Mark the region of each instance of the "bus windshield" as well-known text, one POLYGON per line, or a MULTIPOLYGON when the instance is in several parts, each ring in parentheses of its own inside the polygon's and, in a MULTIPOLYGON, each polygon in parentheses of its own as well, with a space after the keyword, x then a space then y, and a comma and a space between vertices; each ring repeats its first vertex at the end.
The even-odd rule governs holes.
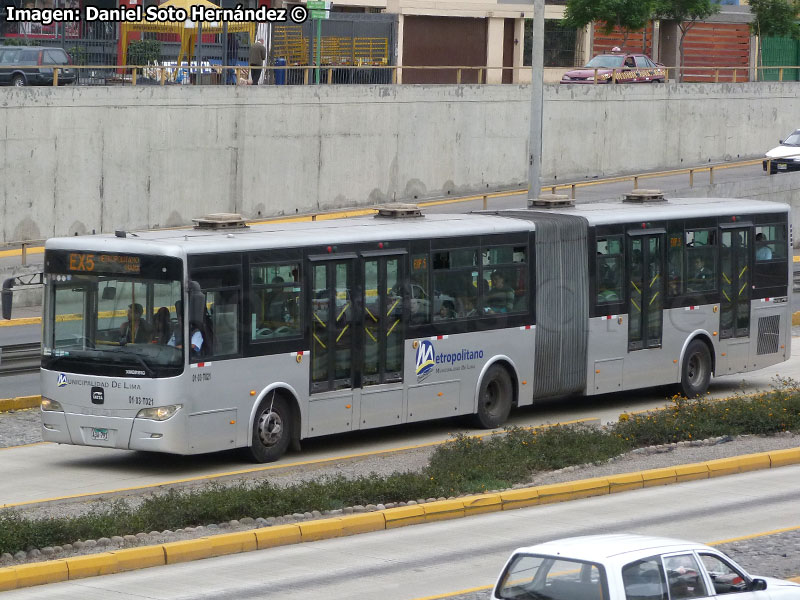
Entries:
POLYGON ((122 275, 86 274, 49 274, 45 277, 48 290, 46 295, 42 350, 43 368, 78 373, 114 376, 163 377, 179 375, 183 367, 183 350, 173 337, 178 326, 176 306, 180 307, 182 289, 180 280, 156 280, 122 275))

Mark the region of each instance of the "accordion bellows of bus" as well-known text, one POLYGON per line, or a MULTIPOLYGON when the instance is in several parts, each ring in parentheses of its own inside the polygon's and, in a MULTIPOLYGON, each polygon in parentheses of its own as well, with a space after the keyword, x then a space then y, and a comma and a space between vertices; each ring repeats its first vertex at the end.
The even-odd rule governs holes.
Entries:
POLYGON ((705 393, 712 376, 750 371, 787 360, 791 346, 789 209, 785 204, 735 199, 673 199, 639 204, 619 202, 451 215, 385 210, 381 216, 311 222, 217 227, 50 239, 45 248, 45 301, 42 342, 43 438, 52 442, 187 454, 242 448, 256 461, 272 461, 303 438, 464 415, 483 428, 501 427, 512 408, 550 397, 599 394, 673 383, 687 397, 705 393))

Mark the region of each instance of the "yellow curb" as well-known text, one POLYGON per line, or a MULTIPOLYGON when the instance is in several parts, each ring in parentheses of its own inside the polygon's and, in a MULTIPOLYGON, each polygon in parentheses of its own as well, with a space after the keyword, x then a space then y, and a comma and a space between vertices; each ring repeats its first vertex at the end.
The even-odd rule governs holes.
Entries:
MULTIPOLYGON (((453 518, 486 512, 512 509, 533 505, 565 501, 633 489, 800 463, 800 447, 791 449, 759 453, 659 469, 538 486, 399 507, 366 513, 252 530, 79 557, 0 568, 0 591, 102 574, 194 560, 216 556, 399 527, 430 521, 453 518)), ((793 527, 748 537, 753 537, 797 529, 793 527)), ((711 544, 716 545, 732 540, 725 540, 711 544)))
POLYGON ((539 504, 560 502, 570 498, 574 488, 573 482, 565 482, 538 486, 538 498, 539 504))
POLYGON ((713 460, 707 462, 710 477, 714 477, 754 470, 770 468, 771 464, 768 453, 761 453, 736 457, 713 460))
POLYGON ((610 493, 614 493, 636 489, 639 489, 643 487, 643 478, 641 473, 628 473, 624 474, 612 475, 606 478, 608 479, 610 493))
POLYGON ((111 551, 116 558, 120 571, 124 571, 150 567, 155 566, 162 566, 166 564, 166 558, 162 546, 145 546, 140 547, 111 551))
POLYGON ((314 541, 324 539, 339 537, 343 536, 343 528, 341 519, 337 518, 325 518, 325 519, 303 522, 299 523, 302 539, 302 541, 314 541))
POLYGON ((792 326, 800 325, 800 311, 799 311, 792 313, 792 326))
POLYGON ((705 463, 696 463, 692 464, 682 465, 675 467, 677 483, 678 482, 688 481, 702 479, 706 479, 710 477, 710 471, 708 465, 705 463))
POLYGON ((111 553, 100 553, 67 558, 65 560, 68 570, 68 578, 70 580, 101 575, 116 573, 120 570, 116 556, 111 553))
POLYGON ((288 524, 255 530, 258 550, 272 547, 297 543, 302 541, 301 531, 298 525, 294 524, 288 524))
MULTIPOLYGON (((10 250, 4 250, 0 251, 0 258, 10 257, 15 256, 21 256, 22 253, 22 249, 12 249, 10 250)), ((40 254, 44 252, 44 246, 37 246, 35 247, 30 247, 26 248, 26 254, 40 254)))
POLYGON ((426 522, 437 521, 463 517, 465 514, 463 501, 460 499, 452 499, 450 500, 443 500, 422 504, 426 522))
POLYGON ((8 568, 0 569, 0 591, 12 590, 17 588, 17 574, 16 569, 12 567, 13 568, 8 568))
POLYGON ((66 560, 57 560, 21 565, 11 568, 16 571, 17 581, 17 588, 29 587, 43 584, 59 582, 68 580, 69 574, 66 560))
POLYGON ((414 524, 425 522, 425 514, 421 505, 416 504, 384 510, 384 514, 386 523, 386 529, 394 528, 414 524))
POLYGON ((500 492, 502 509, 505 510, 520 508, 539 504, 539 489, 535 487, 530 488, 523 488, 508 490, 500 492))
POLYGON ((385 517, 382 511, 376 511, 367 513, 349 515, 341 518, 342 530, 344 536, 365 533, 386 529, 386 522, 385 517))
POLYGON ((649 487, 674 483, 677 481, 677 476, 675 468, 663 468, 646 470, 641 472, 643 483, 643 487, 649 487))
POLYGON ((213 555, 211 540, 207 537, 196 539, 179 541, 166 543, 162 545, 165 555, 166 564, 171 564, 190 561, 212 557, 213 555))
POLYGON ((256 536, 254 530, 237 532, 208 537, 211 543, 212 555, 217 556, 246 552, 258 549, 256 536))
POLYGON ((26 318, 19 318, 7 320, 0 320, 0 327, 8 327, 39 324, 41 323, 41 317, 28 317, 26 318))
POLYGON ((10 398, 0 399, 0 412, 4 412, 12 410, 19 410, 39 407, 41 403, 41 395, 34 395, 32 396, 25 396, 10 398))
POLYGON ((800 448, 793 448, 791 449, 778 450, 769 452, 770 464, 771 468, 800 463, 800 448))
POLYGON ((488 494, 475 495, 461 498, 463 503, 466 515, 480 514, 502 510, 502 499, 500 493, 490 493, 488 494))

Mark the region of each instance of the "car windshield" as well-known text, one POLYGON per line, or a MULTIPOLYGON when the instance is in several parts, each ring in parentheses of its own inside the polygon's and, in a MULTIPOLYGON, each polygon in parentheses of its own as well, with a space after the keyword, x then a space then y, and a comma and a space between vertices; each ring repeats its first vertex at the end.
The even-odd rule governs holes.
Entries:
POLYGON ((177 326, 176 303, 181 297, 181 282, 176 280, 149 280, 145 278, 120 275, 82 274, 47 274, 47 288, 42 346, 43 368, 87 374, 110 375, 132 374, 150 377, 174 376, 181 372, 183 363, 183 350, 169 341, 177 326))
POLYGON ((610 55, 599 55, 591 59, 584 68, 617 68, 623 66, 624 56, 610 55))
POLYGON ((600 564, 560 557, 526 554, 518 554, 511 561, 501 577, 495 591, 496 597, 506 600, 528 599, 537 600, 565 600, 575 598, 608 598, 605 570, 600 564))
POLYGON ((789 136, 783 141, 783 145, 792 146, 800 146, 800 130, 796 130, 789 136))

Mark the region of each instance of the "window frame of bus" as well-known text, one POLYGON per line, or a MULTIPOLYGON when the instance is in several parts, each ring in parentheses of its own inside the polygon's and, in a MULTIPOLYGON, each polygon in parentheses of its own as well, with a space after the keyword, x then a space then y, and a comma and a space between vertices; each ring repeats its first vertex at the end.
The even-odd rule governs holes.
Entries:
POLYGON ((245 357, 260 356, 302 351, 309 347, 310 331, 306 304, 305 295, 307 289, 306 272, 307 254, 303 248, 284 249, 260 250, 246 253, 243 274, 245 278, 243 284, 244 309, 243 317, 247 320, 243 351, 245 357), (252 312, 251 297, 253 285, 252 286, 250 266, 264 263, 296 263, 300 265, 299 284, 301 289, 300 316, 301 327, 299 335, 282 337, 270 340, 251 340, 250 322, 247 318, 252 312))
POLYGON ((788 212, 762 213, 751 215, 754 227, 753 236, 752 262, 754 271, 752 285, 753 285, 751 299, 758 299, 788 296, 791 275, 789 268, 789 257, 792 253, 789 244, 788 212), (756 249, 755 236, 760 227, 769 227, 771 226, 779 226, 783 228, 784 241, 786 245, 784 256, 776 258, 773 251, 773 258, 769 260, 755 261, 755 255, 756 249))
POLYGON ((625 235, 622 233, 598 236, 591 243, 595 250, 594 259, 594 270, 591 276, 594 302, 598 307, 605 307, 609 305, 615 306, 624 301, 626 292, 625 279, 625 235), (616 300, 601 301, 599 295, 599 261, 603 258, 607 260, 618 258, 619 262, 617 269, 619 286, 616 300), (612 254, 610 253, 598 254, 599 243, 604 240, 607 244, 612 239, 616 240, 619 245, 619 252, 612 254))
POLYGON ((627 254, 625 250, 625 234, 630 225, 629 223, 616 223, 589 227, 587 239, 588 261, 589 292, 590 296, 590 317, 602 317, 627 313, 627 303, 628 287, 625 282, 628 275, 627 264, 627 254), (596 258, 597 239, 612 237, 614 236, 623 236, 622 258, 623 280, 623 292, 618 302, 597 303, 597 285, 596 258))
MULTIPOLYGON (((412 323, 410 319, 407 321, 411 337, 422 337, 432 335, 445 335, 535 324, 535 291, 536 287, 535 266, 535 243, 534 230, 525 228, 519 231, 478 236, 477 243, 475 237, 460 236, 436 238, 429 240, 411 240, 409 244, 409 261, 408 270, 410 283, 414 256, 428 252, 428 292, 431 299, 431 319, 433 310, 433 298, 431 294, 433 279, 432 257, 435 251, 463 248, 475 248, 480 254, 485 247, 508 246, 524 246, 528 249, 526 257, 528 283, 527 304, 524 311, 511 313, 480 314, 474 318, 451 319, 425 323, 412 323)), ((482 277, 482 265, 478 264, 479 273, 482 277)))
MULTIPOLYGON (((205 296, 209 293, 229 291, 234 291, 238 294, 237 301, 238 314, 237 331, 237 353, 215 354, 213 346, 210 353, 193 356, 189 352, 189 359, 190 363, 225 360, 243 357, 245 322, 244 324, 243 299, 244 294, 243 285, 243 272, 244 254, 240 252, 231 252, 229 253, 207 254, 192 254, 187 256, 188 273, 190 282, 196 282, 205 296), (203 274, 208 273, 219 272, 227 276, 233 271, 236 275, 237 285, 205 287, 201 284, 203 274)), ((213 331, 208 335, 205 321, 203 324, 204 344, 209 343, 209 337, 213 345, 217 332, 213 331)), ((191 324, 185 322, 183 326, 187 327, 191 324)))
POLYGON ((305 322, 305 302, 303 280, 303 264, 302 259, 291 260, 269 260, 254 262, 251 257, 247 267, 247 274, 249 289, 246 315, 250 315, 250 324, 248 328, 249 335, 247 336, 250 344, 257 345, 267 344, 279 341, 292 340, 303 337, 305 322), (255 338, 252 328, 252 316, 257 307, 254 303, 258 292, 264 290, 269 291, 279 289, 285 290, 292 288, 299 288, 297 296, 296 326, 295 332, 290 335, 279 336, 274 338, 255 338), (285 266, 297 267, 296 280, 286 280, 282 283, 274 284, 270 282, 258 283, 253 282, 253 270, 262 267, 287 267, 285 266))

